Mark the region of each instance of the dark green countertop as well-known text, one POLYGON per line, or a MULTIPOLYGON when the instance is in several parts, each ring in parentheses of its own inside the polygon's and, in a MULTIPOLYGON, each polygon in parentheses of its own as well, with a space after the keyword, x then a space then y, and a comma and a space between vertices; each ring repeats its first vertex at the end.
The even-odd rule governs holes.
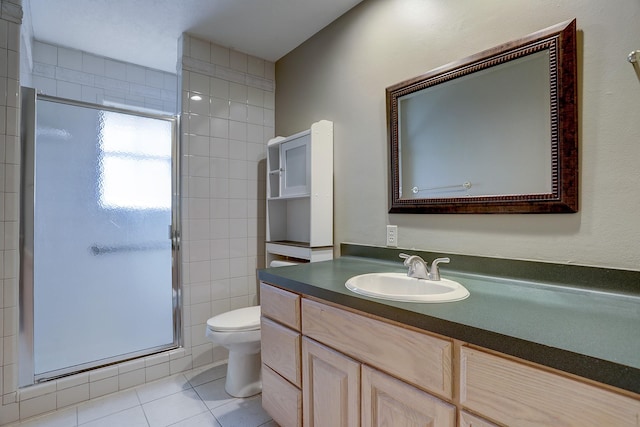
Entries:
POLYGON ((344 284, 348 278, 356 275, 375 272, 406 272, 401 262, 350 256, 344 256, 336 260, 259 270, 258 275, 260 280, 297 292, 474 344, 640 394, 640 295, 567 287, 526 280, 475 274, 441 268, 441 276, 461 282, 470 292, 470 297, 463 301, 433 304, 396 302, 362 296, 349 291, 344 284))

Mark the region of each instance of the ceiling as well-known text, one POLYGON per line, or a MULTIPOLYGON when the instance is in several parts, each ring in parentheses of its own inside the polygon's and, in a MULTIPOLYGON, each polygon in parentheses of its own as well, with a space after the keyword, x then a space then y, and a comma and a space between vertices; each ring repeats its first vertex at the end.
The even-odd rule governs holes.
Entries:
POLYGON ((31 22, 33 39, 174 73, 176 69, 178 39, 184 31, 218 44, 271 61, 276 61, 360 2, 362 0, 54 0, 23 0, 25 23, 31 22))

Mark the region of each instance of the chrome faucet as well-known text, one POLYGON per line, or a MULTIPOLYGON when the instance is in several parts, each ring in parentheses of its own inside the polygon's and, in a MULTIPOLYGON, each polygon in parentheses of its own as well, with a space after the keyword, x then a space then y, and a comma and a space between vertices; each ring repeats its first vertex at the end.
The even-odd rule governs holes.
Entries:
POLYGON ((410 277, 435 281, 440 281, 440 274, 438 266, 439 263, 446 263, 450 262, 450 258, 438 258, 433 261, 430 270, 425 261, 420 256, 401 253, 399 256, 404 259, 404 265, 409 268, 407 275, 410 277))

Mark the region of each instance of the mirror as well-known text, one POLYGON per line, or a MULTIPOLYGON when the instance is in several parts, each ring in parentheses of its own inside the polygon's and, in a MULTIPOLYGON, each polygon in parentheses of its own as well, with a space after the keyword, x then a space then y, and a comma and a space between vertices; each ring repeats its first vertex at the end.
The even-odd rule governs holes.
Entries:
POLYGON ((578 211, 577 97, 576 24, 574 19, 433 70, 423 75, 386 88, 388 136, 390 149, 390 213, 569 213, 578 211))

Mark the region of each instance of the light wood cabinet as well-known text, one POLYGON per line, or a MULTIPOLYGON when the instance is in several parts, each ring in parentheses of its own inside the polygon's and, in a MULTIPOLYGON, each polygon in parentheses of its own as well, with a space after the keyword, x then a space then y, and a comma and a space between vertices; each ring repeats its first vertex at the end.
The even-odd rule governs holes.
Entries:
POLYGON ((456 419, 456 407, 445 402, 419 389, 368 366, 362 366, 362 427, 404 426, 455 427, 456 419))
POLYGON ((331 426, 336 427, 360 427, 360 363, 338 352, 305 337, 303 341, 303 414, 304 426, 315 427, 331 426))
POLYGON ((462 427, 499 427, 499 426, 472 414, 465 411, 460 411, 459 420, 459 426, 462 427))
POLYGON ((281 427, 298 427, 302 426, 302 394, 301 390, 295 387, 282 378, 279 374, 272 370, 267 365, 262 364, 262 406, 281 427))
POLYGON ((430 391, 450 399, 452 395, 452 342, 444 339, 384 322, 304 298, 276 287, 261 282, 263 387, 263 408, 283 427, 302 425, 311 427, 338 426, 348 427, 392 425, 450 427, 455 425, 455 407, 426 391, 430 391), (302 331, 301 354, 299 348, 300 331, 302 331), (301 420, 299 406, 300 395, 302 400, 301 420), (300 387, 298 369, 302 371, 300 387))
POLYGON ((452 342, 304 298, 302 302, 302 356, 303 374, 302 378, 303 416, 305 426, 413 426, 454 427, 456 419, 456 407, 423 390, 433 390, 440 395, 452 397, 452 342), (421 385, 422 390, 408 383, 421 385))
POLYGON ((462 346, 460 353, 460 405, 501 424, 513 426, 581 426, 598 426, 637 427, 640 423, 640 400, 609 391, 601 387, 571 378, 546 370, 470 347, 462 346))
POLYGON ((303 426, 316 427, 330 426, 341 427, 423 426, 436 427, 454 427, 456 419, 456 407, 428 393, 321 344, 305 336, 303 342, 303 426))
POLYGON ((451 341, 361 315, 304 298, 302 302, 303 320, 302 334, 340 351, 345 354, 437 395, 451 400, 452 394, 452 353, 453 345, 451 341))
POLYGON ((260 289, 261 315, 271 319, 297 331, 301 330, 301 307, 300 303, 301 299, 300 295, 263 283, 260 283, 260 289))
POLYGON ((300 296, 276 287, 261 283, 260 287, 261 297, 261 342, 262 376, 263 387, 262 392, 262 406, 281 427, 297 427, 302 426, 302 392, 300 387, 302 383, 300 317, 300 296))
POLYGON ((605 426, 640 427, 640 396, 464 343, 356 312, 263 284, 267 305, 263 309, 265 333, 263 337, 263 406, 281 426, 398 426, 495 427, 499 426, 600 427, 605 426), (296 369, 301 370, 301 386, 296 381, 296 369), (284 326, 283 320, 294 327, 284 326))
POLYGON ((301 366, 299 358, 301 353, 301 334, 277 323, 267 318, 262 318, 261 325, 262 362, 270 367, 288 381, 297 387, 301 387, 301 366))

